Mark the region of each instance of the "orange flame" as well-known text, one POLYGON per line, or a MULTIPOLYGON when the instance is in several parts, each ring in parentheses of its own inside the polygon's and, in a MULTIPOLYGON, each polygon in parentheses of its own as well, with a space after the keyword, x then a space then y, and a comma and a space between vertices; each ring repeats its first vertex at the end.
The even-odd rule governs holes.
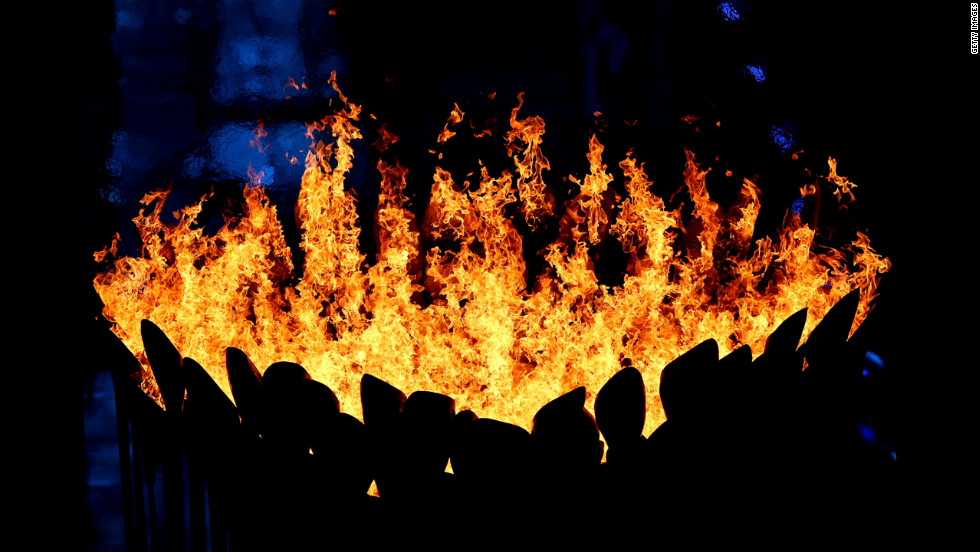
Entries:
MULTIPOLYGON (((400 138, 389 129, 387 123, 382 123, 378 131, 378 139, 372 144, 380 153, 386 151, 390 146, 398 141, 400 138)), ((373 114, 371 117, 374 118, 373 114)))
POLYGON ((283 87, 283 95, 284 99, 291 99, 291 97, 287 91, 287 88, 293 88, 294 90, 299 91, 300 87, 295 81, 292 77, 288 77, 287 82, 283 87))
POLYGON ((459 107, 458 105, 454 103, 454 107, 446 124, 443 130, 437 138, 438 143, 445 143, 450 138, 456 134, 455 132, 449 130, 449 126, 457 124, 462 121, 462 119, 465 114, 459 107))
POLYGON ((541 149, 542 137, 545 131, 545 122, 537 116, 519 120, 517 114, 523 104, 523 92, 518 97, 518 105, 511 111, 510 122, 512 130, 506 133, 504 137, 508 145, 508 155, 513 157, 518 174, 516 186, 521 199, 521 211, 530 227, 534 229, 540 225, 546 216, 554 211, 555 203, 554 195, 547 187, 543 178, 543 171, 551 169, 550 164, 541 149), (521 159, 515 153, 520 150, 524 144, 521 159))
POLYGON ((257 127, 254 136, 256 136, 249 141, 249 146, 260 152, 264 152, 269 147, 267 143, 263 142, 263 138, 267 138, 268 133, 264 128, 264 122, 260 119, 257 123, 257 127))
POLYGON ((842 209, 846 209, 847 203, 853 202, 855 199, 852 189, 857 187, 846 178, 838 175, 836 170, 837 166, 836 160, 832 158, 828 158, 829 171, 828 180, 834 184, 835 188, 833 192, 839 203, 842 209), (843 199, 846 195, 847 200, 843 199))
MULTIPOLYGON (((406 205, 407 168, 378 162, 381 184, 374 226, 378 255, 370 267, 359 249, 360 232, 354 198, 344 187, 353 163, 352 141, 362 137, 354 123, 361 110, 340 94, 342 109, 309 126, 309 132, 330 130, 335 142, 310 146, 295 214, 302 233, 303 267, 294 267, 276 211, 260 186, 245 186, 243 217, 229 220, 211 237, 194 224, 206 198, 174 214, 177 223, 162 223, 161 213, 168 191, 148 193, 141 202, 147 207, 134 220, 143 244, 140 256, 116 258, 117 235, 109 248, 95 254, 96 260, 112 264, 93 281, 115 333, 147 367, 139 330, 141 319, 150 319, 170 337, 182 355, 195 358, 226 391, 230 390, 223 361, 227 346, 242 349, 261 370, 277 361, 295 361, 336 392, 344 411, 360 414, 359 381, 368 372, 406 391, 431 390, 454 397, 458 408, 527 427, 536 411, 551 399, 578 386, 587 386, 591 410, 595 393, 627 360, 644 375, 649 406, 644 433, 650 434, 664 419, 658 389, 660 371, 669 362, 704 339, 715 338, 723 354, 747 344, 758 355, 775 327, 798 309, 809 308, 805 337, 836 301, 852 289, 862 289, 855 329, 868 315, 880 276, 891 264, 875 252, 865 234, 844 250, 817 250, 812 229, 787 212, 776 244, 768 237, 751 242, 760 203, 760 189, 743 179, 737 201, 726 212, 708 196, 703 171, 689 151, 684 176, 694 213, 687 222, 649 190, 652 184, 631 153, 619 164, 628 196, 621 200, 608 186, 615 179, 602 160, 603 147, 593 135, 587 156, 591 169, 562 215, 558 240, 541 252, 548 265, 529 291, 521 236, 505 212, 516 201, 530 224, 542 221, 554 205, 541 174, 550 167, 540 148, 545 125, 537 116, 518 121, 515 107, 506 139, 518 173, 493 176, 482 166, 478 184, 459 187, 449 172, 437 167, 421 230, 406 205), (589 249, 612 235, 629 255, 628 271, 621 286, 600 286, 589 249), (421 231, 431 236, 437 244, 422 255, 421 231), (424 289, 434 298, 430 305, 420 305, 424 289)), ((144 372, 146 390, 155 393, 149 370, 144 372)), ((831 164, 831 182, 842 187, 831 164)))

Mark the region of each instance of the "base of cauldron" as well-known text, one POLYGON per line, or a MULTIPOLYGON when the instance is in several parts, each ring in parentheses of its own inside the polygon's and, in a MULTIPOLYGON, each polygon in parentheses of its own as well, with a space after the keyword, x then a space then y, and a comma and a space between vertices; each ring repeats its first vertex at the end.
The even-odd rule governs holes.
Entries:
POLYGON ((575 389, 544 406, 533 419, 532 431, 456 409, 453 399, 428 391, 406 395, 379 379, 365 375, 361 390, 365 423, 338 411, 336 396, 297 365, 277 362, 261 375, 241 352, 229 349, 228 366, 236 408, 197 363, 180 355, 159 328, 144 322, 143 342, 168 409, 164 411, 140 389, 138 380, 130 376, 141 367, 116 338, 107 335, 107 363, 112 369, 118 431, 126 549, 186 548, 194 550, 352 546, 396 546, 415 541, 431 547, 489 548, 519 543, 568 547, 639 539, 643 542, 719 542, 733 538, 826 537, 829 533, 871 535, 885 530, 897 517, 894 459, 867 445, 860 424, 868 410, 862 390, 866 349, 859 334, 847 339, 858 296, 851 293, 828 313, 803 347, 796 348, 806 315, 792 317, 771 335, 765 354, 754 360, 744 349, 719 360, 717 345, 709 339, 664 367, 660 390, 668 420, 645 439, 641 433, 645 396, 639 371, 625 367, 598 392, 595 417, 584 407, 585 388, 575 389), (733 409, 739 409, 741 424, 730 423, 733 409), (366 494, 373 479, 381 497, 366 494), (455 474, 444 471, 450 457, 455 474), (600 463, 604 447, 608 447, 607 462, 600 463))

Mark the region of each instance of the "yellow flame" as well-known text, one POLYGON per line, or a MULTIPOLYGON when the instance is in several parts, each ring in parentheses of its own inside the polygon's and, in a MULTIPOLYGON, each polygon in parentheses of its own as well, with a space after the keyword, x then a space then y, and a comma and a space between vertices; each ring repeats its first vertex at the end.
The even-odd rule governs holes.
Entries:
MULTIPOLYGON (((93 282, 115 332, 146 367, 139 322, 149 318, 169 336, 183 356, 194 357, 228 393, 229 389, 224 363, 226 347, 240 348, 263 370, 275 361, 295 361, 336 392, 343 411, 360 415, 359 381, 368 372, 407 392, 430 390, 454 397, 458 409, 528 427, 535 412, 551 399, 578 386, 587 386, 591 410, 595 393, 627 360, 644 375, 649 405, 644 433, 650 434, 664 419, 657 388, 664 365, 708 337, 717 340, 723 354, 747 343, 757 355, 776 326, 800 308, 809 307, 806 335, 840 297, 856 287, 862 289, 855 329, 867 315, 881 274, 891 265, 873 250, 864 233, 844 251, 814 249, 814 230, 787 213, 776 244, 767 237, 751 242, 761 194, 753 182, 744 180, 735 204, 726 212, 708 196, 704 172, 688 151, 684 178, 694 209, 686 225, 679 210, 668 211, 631 153, 620 164, 628 197, 620 200, 608 186, 614 179, 601 159, 603 147, 593 136, 587 156, 591 169, 562 215, 558 240, 541 252, 548 265, 529 291, 521 237, 506 214, 507 206, 519 201, 528 223, 539 223, 554 206, 541 174, 550 167, 540 148, 544 125, 540 118, 518 120, 514 109, 507 139, 518 173, 493 176, 482 166, 478 185, 459 188, 449 172, 437 167, 422 228, 438 244, 422 255, 419 226, 406 206, 406 168, 378 162, 382 182, 373 226, 379 253, 370 267, 359 249, 360 230, 353 196, 343 188, 354 159, 350 141, 362 138, 354 123, 361 111, 341 94, 342 109, 310 126, 309 136, 328 129, 336 140, 311 146, 295 213, 302 231, 303 267, 294 267, 275 208, 259 186, 246 186, 244 216, 228 220, 213 237, 194 225, 206 198, 174 214, 175 224, 160 221, 166 190, 145 195, 145 209, 134 220, 143 244, 140 256, 116 258, 117 239, 94 257, 112 265, 93 282), (589 248, 612 235, 630 257, 622 286, 600 286, 589 248), (433 298, 423 307, 423 289, 433 298)), ((146 390, 156 393, 147 370, 146 390)), ((841 187, 831 162, 831 182, 841 187)))

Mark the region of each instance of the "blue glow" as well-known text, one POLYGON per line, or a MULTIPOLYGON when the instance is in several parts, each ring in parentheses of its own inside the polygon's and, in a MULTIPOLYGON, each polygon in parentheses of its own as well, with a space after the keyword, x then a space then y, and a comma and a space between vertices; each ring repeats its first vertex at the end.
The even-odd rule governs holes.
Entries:
POLYGON ((119 187, 115 182, 111 182, 106 185, 106 187, 100 190, 99 195, 105 201, 117 207, 123 206, 124 201, 119 187))
POLYGON ((305 0, 254 0, 249 2, 253 15, 273 24, 293 26, 296 25, 305 0))
POLYGON ((740 15, 735 7, 732 2, 723 2, 718 5, 718 10, 725 19, 729 21, 736 21, 740 19, 740 15))
POLYGON ((305 153, 309 145, 305 125, 297 122, 289 122, 266 127, 267 135, 262 139, 263 151, 259 151, 251 144, 255 137, 256 123, 229 123, 213 128, 209 134, 207 153, 196 152, 184 160, 181 171, 188 177, 208 169, 225 179, 240 180, 244 185, 249 165, 257 173, 263 173, 262 185, 268 188, 299 187, 305 166, 305 153), (290 163, 294 156, 297 162, 290 163))
POLYGON ((110 158, 106 162, 106 167, 109 172, 112 176, 117 178, 121 175, 122 171, 122 166, 116 159, 110 158))
POLYGON ((754 65, 746 65, 745 68, 752 76, 757 82, 764 82, 766 79, 765 71, 762 66, 754 65))
POLYGON ((772 143, 778 147, 782 152, 786 152, 795 146, 795 142, 792 131, 790 129, 790 124, 788 123, 781 125, 772 125, 770 134, 772 143))
POLYGON ((199 152, 196 152, 185 158, 179 169, 179 174, 187 179, 194 180, 200 178, 206 169, 207 167, 207 160, 205 155, 203 155, 199 152))
POLYGON ((160 145, 151 134, 143 133, 132 133, 125 130, 121 130, 114 133, 111 138, 111 155, 107 162, 107 167, 113 176, 130 179, 134 172, 145 172, 151 170, 167 156, 160 145))
MULTIPOLYGON (((302 1, 272 2, 260 0, 250 4, 229 1, 223 2, 219 15, 223 23, 216 54, 215 78, 212 96, 219 103, 227 104, 240 101, 269 100, 284 100, 286 95, 284 88, 291 77, 297 84, 308 72, 305 65, 298 24, 301 15, 302 1), (253 15, 262 19, 266 23, 259 28, 253 21, 253 15)), ((302 95, 308 91, 290 89, 290 96, 302 95)))
MULTIPOLYGON (((290 41, 255 35, 227 42, 219 46, 219 59, 216 71, 216 82, 212 93, 217 102, 228 103, 244 99, 255 99, 282 100, 285 96, 284 88, 291 77, 298 83, 306 71, 300 52, 298 40, 290 41)), ((301 95, 305 90, 291 90, 289 96, 301 95)))
POLYGON ((892 459, 897 461, 897 456, 895 451, 891 451, 890 454, 890 455, 892 459))
POLYGON ((871 364, 875 368, 880 369, 884 369, 884 363, 880 356, 873 352, 869 350, 866 354, 866 361, 871 364))
POLYGON ((863 369, 862 374, 862 376, 867 377, 871 376, 870 375, 870 373, 867 369, 863 369))
POLYGON ((144 20, 143 14, 137 11, 131 10, 121 10, 116 13, 116 25, 118 29, 138 30, 142 28, 144 20))
MULTIPOLYGON (((336 72, 339 80, 343 80, 346 73, 346 64, 345 59, 338 55, 328 54, 323 57, 316 68, 316 74, 320 76, 318 80, 325 82, 332 72, 336 72)), ((331 98, 335 96, 336 92, 332 86, 327 85, 323 86, 319 86, 317 92, 324 98, 331 98)))
POLYGON ((244 69, 250 69, 258 65, 262 59, 259 53, 259 49, 267 45, 273 54, 276 54, 274 44, 263 44, 264 41, 257 37, 252 37, 244 41, 234 42, 230 45, 239 65, 244 69))
POLYGON ((174 12, 173 18, 178 24, 185 25, 189 23, 192 17, 192 14, 190 10, 184 8, 180 8, 174 12))
POLYGON ((276 125, 270 132, 270 138, 274 138, 277 151, 274 155, 281 156, 287 161, 286 155, 297 158, 297 164, 303 169, 306 152, 310 145, 310 140, 306 135, 307 129, 304 123, 285 123, 280 125, 276 125))
POLYGON ((208 137, 210 156, 215 172, 234 179, 244 178, 247 173, 247 167, 252 166, 256 173, 264 172, 263 184, 272 184, 274 180, 274 170, 267 166, 266 153, 260 152, 249 144, 254 138, 255 124, 230 123, 212 130, 208 137))
POLYGON ((875 435, 873 430, 868 424, 859 422, 857 426, 862 440, 869 445, 875 443, 875 435))
POLYGON ((801 197, 796 199, 793 203, 791 207, 791 211, 793 216, 798 217, 806 203, 805 197, 801 197))

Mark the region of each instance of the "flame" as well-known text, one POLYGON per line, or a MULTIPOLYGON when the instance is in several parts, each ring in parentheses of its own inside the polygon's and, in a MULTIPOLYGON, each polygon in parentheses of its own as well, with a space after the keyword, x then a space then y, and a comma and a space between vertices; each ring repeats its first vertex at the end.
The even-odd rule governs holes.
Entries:
POLYGON ((518 174, 516 185, 521 201, 521 211, 532 230, 537 228, 549 213, 554 212, 555 202, 554 194, 547 188, 543 178, 543 171, 551 169, 550 164, 540 148, 545 125, 544 120, 536 116, 520 120, 516 116, 523 104, 523 92, 518 97, 518 105, 512 110, 510 118, 511 131, 507 132, 504 137, 508 145, 508 155, 513 157, 518 174), (516 152, 522 149, 523 145, 522 157, 518 158, 516 152))
POLYGON ((828 159, 829 171, 828 180, 835 185, 833 192, 839 203, 842 209, 846 209, 847 203, 853 202, 855 199, 852 189, 857 187, 846 178, 837 174, 837 161, 831 157, 828 159))
MULTIPOLYGON (((293 77, 289 77, 286 83, 283 87, 283 99, 291 99, 291 97, 287 91, 287 88, 293 88, 297 93, 300 89, 300 86, 296 83, 293 77)), ((305 89, 305 82, 304 87, 305 89)))
MULTIPOLYGON (((387 123, 382 123, 378 131, 378 139, 372 144, 378 151, 382 153, 387 150, 390 146, 398 141, 399 137, 389 129, 387 123)), ((371 118, 375 118, 372 114, 371 118)))
MULTIPOLYGON (((308 136, 330 132, 334 142, 315 141, 309 150, 295 213, 302 235, 303 266, 294 266, 276 211, 254 176, 244 190, 244 215, 227 221, 214 235, 205 235, 195 221, 208 197, 174 214, 175 224, 161 221, 167 190, 147 194, 135 223, 142 241, 141 256, 117 258, 117 238, 94 258, 111 265, 93 281, 115 333, 147 367, 139 330, 141 319, 150 319, 169 336, 183 355, 197 359, 227 393, 230 389, 224 365, 226 347, 241 348, 261 370, 277 361, 297 362, 338 394, 343 411, 360 414, 359 381, 368 372, 408 392, 427 389, 454 397, 457 408, 527 427, 536 411, 558 395, 581 385, 589 389, 588 408, 592 408, 595 392, 627 362, 644 374, 649 407, 645 428, 647 435, 665 420, 657 388, 663 366, 704 339, 715 338, 723 354, 747 344, 757 356, 774 328, 798 309, 809 308, 805 337, 838 299, 853 289, 862 289, 855 329, 868 314, 880 276, 891 264, 873 250, 865 233, 841 251, 816 247, 815 230, 787 211, 776 242, 768 237, 752 240, 761 192, 752 181, 743 179, 736 202, 726 211, 708 196, 704 171, 691 152, 686 152, 685 187, 694 209, 688 218, 651 192, 652 183, 631 152, 619 164, 627 197, 621 198, 608 186, 616 179, 602 159, 603 147, 593 135, 587 155, 590 167, 576 194, 561 213, 558 239, 541 252, 547 264, 529 289, 522 238, 506 213, 515 202, 532 229, 554 212, 555 202, 542 177, 551 168, 541 149, 544 123, 538 116, 519 120, 520 95, 505 139, 517 171, 492 175, 481 165, 478 183, 458 185, 450 172, 437 167, 421 228, 406 205, 407 168, 379 160, 380 190, 373 226, 378 255, 370 266, 359 249, 360 229, 354 198, 344 185, 353 164, 351 142, 362 137, 355 123, 361 111, 337 90, 342 108, 310 126, 308 136), (594 270, 596 245, 616 238, 630 258, 622 286, 601 286, 594 270), (422 254, 423 231, 436 245, 422 254)), ((831 159, 829 182, 847 191, 831 159)), ((464 117, 457 105, 442 135, 464 117)), ((382 126, 379 150, 396 141, 382 126)), ((156 394, 150 371, 144 370, 145 389, 156 394)))
POLYGON ((437 138, 438 143, 444 143, 457 133, 449 130, 449 126, 457 124, 462 121, 465 114, 459 107, 458 105, 454 103, 454 107, 446 124, 443 130, 437 138))
MULTIPOLYGON (((269 145, 263 141, 263 138, 267 138, 268 134, 264 127, 264 122, 260 119, 257 123, 257 127, 255 133, 255 137, 250 140, 249 143, 250 147, 254 148, 261 153, 266 151, 268 149, 269 145)), ((291 77, 289 81, 292 81, 291 77)))

